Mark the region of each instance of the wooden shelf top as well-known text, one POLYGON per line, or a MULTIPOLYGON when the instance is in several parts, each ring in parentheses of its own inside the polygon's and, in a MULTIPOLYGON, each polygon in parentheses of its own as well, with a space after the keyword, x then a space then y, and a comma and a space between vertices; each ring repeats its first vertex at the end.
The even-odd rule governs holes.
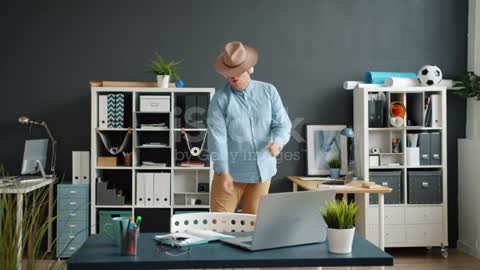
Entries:
POLYGON ((371 188, 367 188, 361 187, 363 181, 353 181, 343 186, 338 186, 332 185, 328 186, 323 184, 324 183, 331 180, 306 181, 299 178, 302 176, 287 176, 290 181, 307 190, 313 190, 317 191, 324 190, 328 190, 335 189, 336 193, 343 194, 354 194, 377 193, 388 193, 392 192, 393 188, 383 187, 385 186, 376 185, 371 188))

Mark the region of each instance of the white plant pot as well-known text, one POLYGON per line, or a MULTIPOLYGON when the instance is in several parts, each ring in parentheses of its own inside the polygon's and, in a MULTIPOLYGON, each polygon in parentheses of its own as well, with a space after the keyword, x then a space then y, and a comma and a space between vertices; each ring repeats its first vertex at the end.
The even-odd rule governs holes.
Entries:
POLYGON ((349 229, 335 229, 327 228, 327 236, 330 253, 336 253, 340 254, 351 253, 354 235, 355 231, 355 227, 349 229))
POLYGON ((169 86, 170 79, 170 75, 157 75, 157 82, 159 87, 162 88, 168 88, 169 86))

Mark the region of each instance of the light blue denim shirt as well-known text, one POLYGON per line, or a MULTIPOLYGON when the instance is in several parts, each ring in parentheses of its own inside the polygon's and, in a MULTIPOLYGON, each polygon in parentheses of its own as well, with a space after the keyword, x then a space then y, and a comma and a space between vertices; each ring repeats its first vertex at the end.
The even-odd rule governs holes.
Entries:
POLYGON ((235 182, 246 183, 257 183, 265 181, 275 175, 277 171, 276 164, 276 158, 272 156, 266 146, 275 140, 283 147, 290 140, 291 123, 277 90, 273 85, 263 82, 252 80, 244 91, 233 90, 228 83, 222 88, 217 89, 211 101, 208 112, 208 146, 211 157, 214 163, 214 170, 218 175, 227 169, 235 182))

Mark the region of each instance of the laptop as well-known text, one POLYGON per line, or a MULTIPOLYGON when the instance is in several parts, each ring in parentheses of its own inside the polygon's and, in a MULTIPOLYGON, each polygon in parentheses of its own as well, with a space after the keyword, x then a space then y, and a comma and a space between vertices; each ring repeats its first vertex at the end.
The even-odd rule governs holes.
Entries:
POLYGON ((309 244, 322 242, 326 240, 327 225, 324 221, 320 211, 325 205, 325 201, 333 200, 335 196, 335 190, 326 190, 322 191, 308 191, 270 194, 261 197, 256 220, 255 230, 251 235, 233 238, 221 239, 221 241, 238 247, 253 251, 299 245, 309 244))
POLYGON ((42 180, 46 177, 44 169, 46 164, 47 158, 48 139, 39 139, 35 140, 26 140, 25 145, 22 165, 21 172, 22 176, 16 176, 2 177, 0 174, 0 187, 11 186, 18 184, 18 182, 26 183, 27 182, 34 182, 42 180), (39 172, 42 175, 38 175, 39 172))

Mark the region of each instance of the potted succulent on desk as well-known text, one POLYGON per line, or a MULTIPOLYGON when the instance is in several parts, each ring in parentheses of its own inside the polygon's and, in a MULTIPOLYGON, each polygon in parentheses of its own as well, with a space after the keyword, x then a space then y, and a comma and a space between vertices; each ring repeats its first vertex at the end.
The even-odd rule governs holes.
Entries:
POLYGON ((157 52, 155 52, 156 58, 155 60, 152 60, 146 73, 151 73, 157 75, 157 83, 160 88, 168 88, 170 80, 176 80, 180 81, 180 78, 178 74, 178 67, 181 62, 173 61, 167 63, 161 55, 157 52))
POLYGON ((328 161, 328 165, 330 170, 330 177, 336 179, 334 178, 339 178, 340 174, 341 162, 339 159, 332 159, 328 161))
POLYGON ((334 200, 325 202, 325 208, 321 210, 322 215, 328 227, 327 234, 328 243, 330 252, 343 254, 346 253, 351 253, 355 229, 354 225, 356 213, 359 207, 353 202, 348 203, 346 199, 340 200, 334 200))

